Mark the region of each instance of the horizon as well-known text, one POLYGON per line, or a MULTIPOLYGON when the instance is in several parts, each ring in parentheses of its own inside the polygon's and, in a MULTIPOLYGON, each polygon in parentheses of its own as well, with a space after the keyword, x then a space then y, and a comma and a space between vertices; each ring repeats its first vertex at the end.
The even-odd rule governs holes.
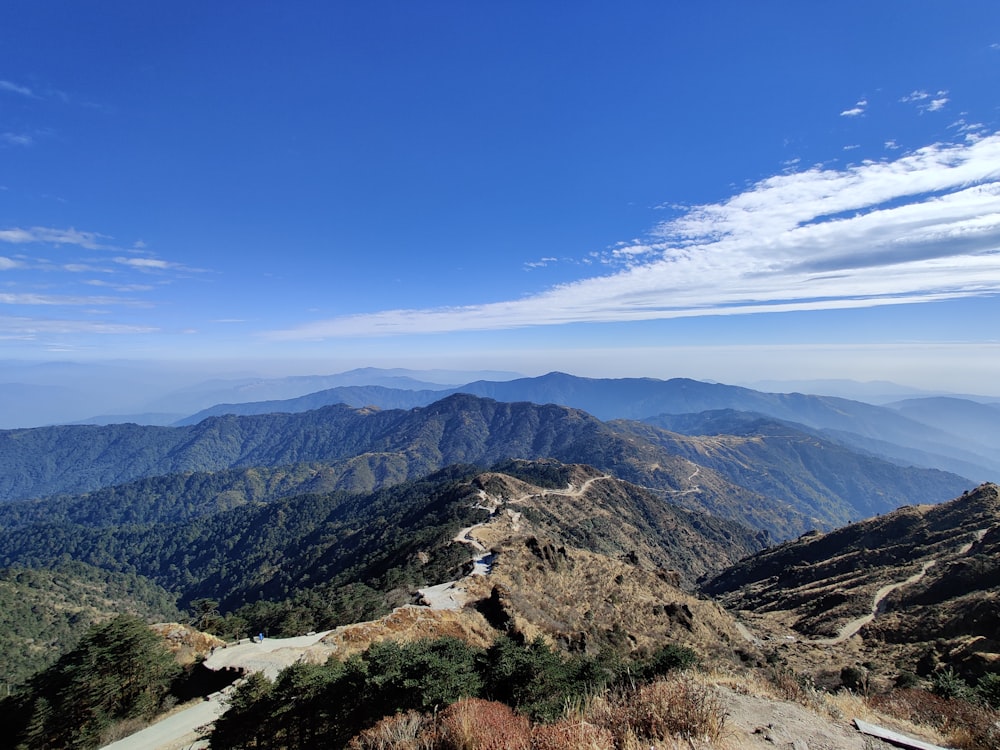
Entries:
POLYGON ((208 8, 193 3, 48 7, 20 1, 0 33, 0 354, 0 386, 42 362, 138 366, 166 382, 172 373, 256 373, 261 377, 340 373, 359 367, 513 371, 532 377, 557 370, 585 377, 680 377, 734 384, 774 381, 886 381, 930 392, 1000 396, 1000 199, 1000 5, 982 0, 951 8, 928 2, 872 7, 866 4, 675 7, 643 2, 618 8, 405 4, 208 8))
POLYGON ((382 385, 390 388, 442 390, 481 381, 501 381, 542 378, 548 375, 567 375, 572 378, 597 379, 650 379, 665 382, 677 378, 773 393, 797 393, 835 397, 881 405, 913 398, 953 397, 983 404, 1000 404, 1000 393, 981 393, 926 389, 886 380, 859 381, 848 379, 721 380, 683 376, 657 377, 642 374, 603 378, 557 369, 535 374, 506 371, 360 367, 353 369, 267 377, 253 370, 206 372, 181 369, 175 363, 123 362, 88 363, 57 361, 45 363, 0 362, 0 430, 23 429, 64 424, 110 424, 126 422, 166 426, 223 403, 279 402, 346 385, 382 385), (384 378, 416 380, 425 385, 390 382, 384 378), (8 379, 13 375, 29 375, 18 382, 8 379))

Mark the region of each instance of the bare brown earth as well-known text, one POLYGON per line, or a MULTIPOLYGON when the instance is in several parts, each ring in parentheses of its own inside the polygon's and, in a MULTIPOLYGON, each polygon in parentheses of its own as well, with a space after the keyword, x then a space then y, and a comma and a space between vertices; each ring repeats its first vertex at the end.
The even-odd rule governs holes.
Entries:
POLYGON ((949 664, 971 678, 1000 666, 1000 492, 995 485, 984 485, 956 500, 936 506, 912 506, 826 534, 810 534, 747 559, 709 582, 705 587, 735 613, 762 646, 799 670, 815 673, 822 684, 836 684, 842 667, 863 665, 875 687, 888 687, 902 671, 924 675, 949 664))
POLYGON ((187 625, 176 623, 161 623, 151 626, 153 630, 163 637, 178 663, 184 665, 194 663, 198 658, 202 658, 211 653, 214 648, 223 646, 225 642, 216 636, 199 631, 187 625))

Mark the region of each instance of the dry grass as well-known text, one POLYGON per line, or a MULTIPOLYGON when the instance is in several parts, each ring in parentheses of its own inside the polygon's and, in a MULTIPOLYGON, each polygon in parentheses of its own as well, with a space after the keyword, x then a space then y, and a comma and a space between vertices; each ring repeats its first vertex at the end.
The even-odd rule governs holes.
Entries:
POLYGON ((947 743, 963 750, 994 750, 1000 746, 1000 714, 996 711, 961 700, 945 699, 922 690, 910 689, 899 689, 885 695, 872 697, 869 702, 877 710, 890 716, 919 725, 930 726, 946 738, 947 743))
POLYGON ((565 719, 550 725, 537 725, 532 730, 532 750, 611 750, 615 747, 613 734, 608 729, 582 720, 565 719))
POLYGON ((608 730, 619 748, 630 747, 637 739, 648 749, 650 742, 670 742, 676 739, 691 740, 696 739, 715 744, 723 737, 727 714, 721 700, 704 679, 691 673, 685 673, 652 682, 633 689, 593 700, 584 712, 589 721, 608 730))
POLYGON ((433 724, 426 716, 415 711, 410 711, 384 718, 372 727, 362 732, 351 740, 348 746, 349 750, 434 750, 433 724))

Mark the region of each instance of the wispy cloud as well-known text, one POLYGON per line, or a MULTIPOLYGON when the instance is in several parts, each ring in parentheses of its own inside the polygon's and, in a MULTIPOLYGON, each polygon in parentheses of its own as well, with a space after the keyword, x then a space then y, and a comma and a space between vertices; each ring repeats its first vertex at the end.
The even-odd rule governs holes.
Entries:
POLYGON ((127 257, 119 257, 113 258, 114 262, 123 265, 136 269, 146 271, 160 271, 178 267, 178 264, 163 260, 151 258, 127 257))
POLYGON ((106 236, 92 232, 79 231, 73 228, 65 229, 57 229, 41 227, 15 228, 0 230, 0 241, 15 244, 44 243, 59 245, 74 245, 92 250, 109 249, 104 240, 111 239, 106 236))
POLYGON ((930 100, 932 101, 926 106, 926 111, 937 111, 943 109, 949 100, 947 96, 941 96, 941 97, 930 100))
POLYGON ((17 260, 2 256, 0 256, 0 271, 21 268, 23 267, 23 263, 17 260))
POLYGON ((31 98, 37 98, 33 91, 28 87, 5 80, 0 80, 0 91, 12 93, 31 98))
POLYGON ((40 335, 99 334, 107 335, 140 334, 154 333, 158 331, 156 327, 82 320, 42 319, 18 316, 0 316, 0 329, 3 333, 0 338, 8 339, 31 340, 40 335))
POLYGON ((546 267, 554 263, 558 262, 558 258, 552 257, 544 257, 536 261, 525 262, 523 267, 527 270, 546 267))
POLYGON ((915 90, 900 99, 900 102, 907 103, 916 103, 918 108, 922 111, 934 112, 943 109, 949 101, 947 90, 940 90, 935 94, 931 94, 924 90, 915 90))
POLYGON ((862 115, 866 109, 869 102, 865 99, 859 99, 852 108, 842 111, 839 115, 846 117, 856 117, 862 115))
POLYGON ((1000 132, 972 142, 931 145, 893 160, 865 162, 839 170, 820 167, 772 176, 722 202, 691 207, 655 228, 648 241, 617 248, 630 262, 622 271, 553 287, 546 292, 504 302, 449 308, 394 310, 340 317, 265 334, 272 339, 320 340, 324 338, 511 328, 581 322, 608 322, 785 311, 854 308, 1000 294, 1000 132))
POLYGON ((35 293, 0 293, 0 304, 34 306, 78 306, 91 305, 102 306, 106 305, 137 304, 134 300, 110 297, 59 295, 50 295, 35 293))
POLYGON ((35 142, 31 135, 21 133, 5 132, 0 134, 0 141, 9 145, 20 146, 30 146, 35 142))

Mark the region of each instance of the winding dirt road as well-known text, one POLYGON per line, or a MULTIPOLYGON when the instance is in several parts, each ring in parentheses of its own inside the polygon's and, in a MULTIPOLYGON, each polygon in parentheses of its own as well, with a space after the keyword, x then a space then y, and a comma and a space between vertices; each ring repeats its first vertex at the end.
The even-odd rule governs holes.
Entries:
POLYGON ((819 639, 811 639, 806 642, 824 645, 834 645, 842 643, 859 632, 861 628, 874 620, 875 616, 879 613, 882 602, 889 594, 899 588, 915 583, 924 577, 928 569, 936 564, 937 560, 933 559, 925 562, 919 572, 902 581, 886 585, 877 590, 874 597, 870 613, 850 621, 843 626, 835 637, 819 639))

